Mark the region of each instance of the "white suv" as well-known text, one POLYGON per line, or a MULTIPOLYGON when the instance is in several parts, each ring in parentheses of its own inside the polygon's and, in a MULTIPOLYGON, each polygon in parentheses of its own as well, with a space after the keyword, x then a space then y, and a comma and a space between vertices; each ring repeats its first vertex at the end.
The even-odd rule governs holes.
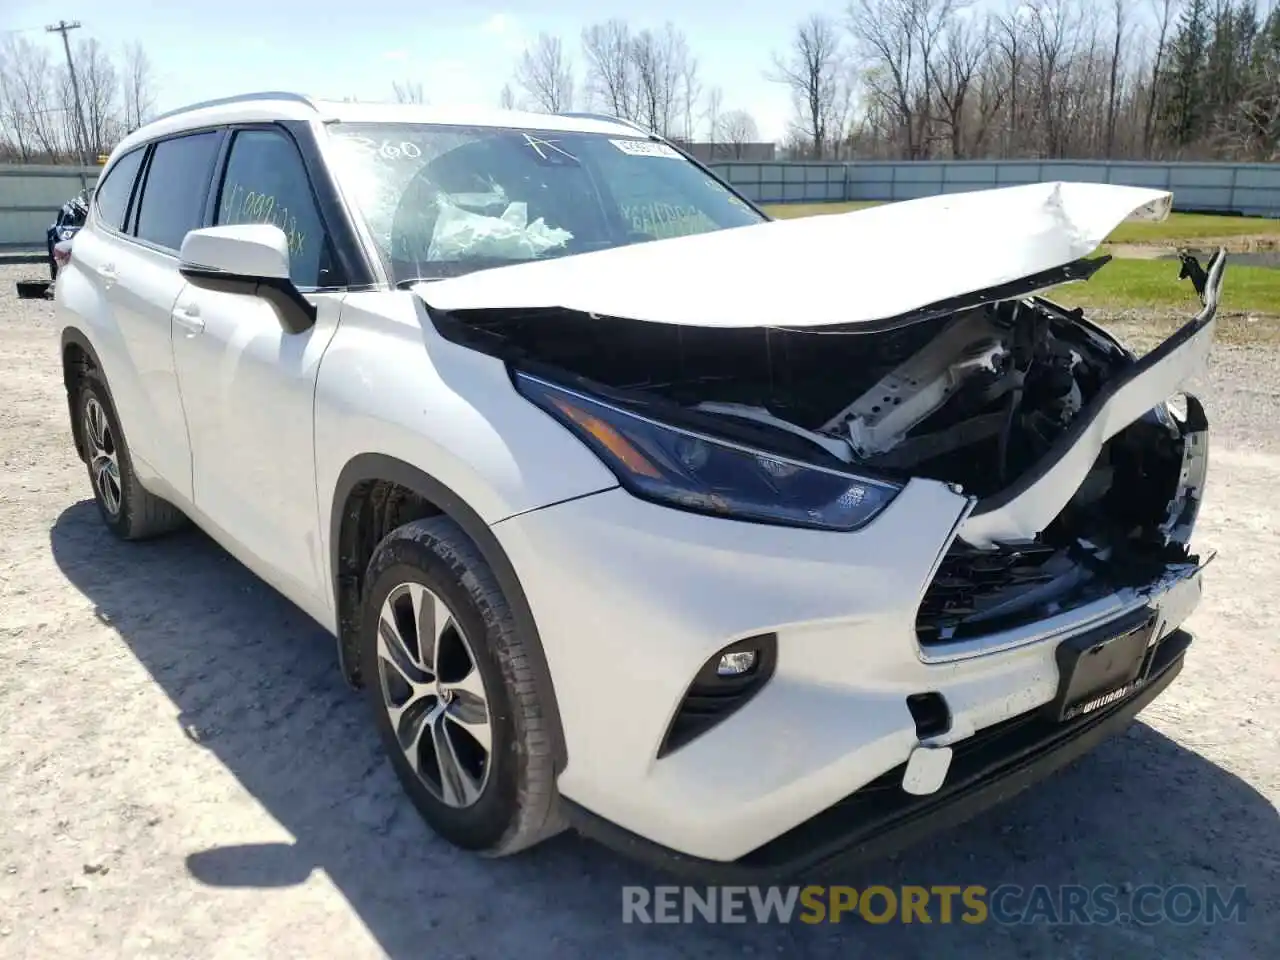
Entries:
MULTIPOLYGON (((267 94, 197 105, 145 125, 114 150, 55 289, 72 429, 105 523, 124 539, 142 539, 191 520, 336 636, 339 667, 368 697, 397 774, 426 821, 454 844, 491 854, 512 853, 567 826, 697 874, 779 876, 847 855, 872 855, 975 812, 1057 768, 1127 722, 1178 672, 1191 637, 1179 627, 1199 599, 1201 561, 1188 549, 1208 462, 1205 414, 1180 386, 1202 367, 1212 339, 1224 257, 1188 266, 1205 308, 1141 360, 1082 316, 1038 295, 1059 282, 1087 279, 1107 258, 1085 259, 1122 219, 1168 213, 1169 193, 1118 186, 1048 183, 923 199, 849 214, 774 222, 671 144, 611 118, 441 111, 267 94)), ((776 167, 786 183, 809 168, 776 167)))

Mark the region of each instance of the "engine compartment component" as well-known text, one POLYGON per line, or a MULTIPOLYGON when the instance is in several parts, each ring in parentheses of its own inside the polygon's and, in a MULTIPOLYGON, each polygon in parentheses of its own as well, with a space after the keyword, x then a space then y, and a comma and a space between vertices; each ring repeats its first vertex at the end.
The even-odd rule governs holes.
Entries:
POLYGON ((845 433, 854 455, 861 459, 894 449, 911 429, 943 405, 957 389, 971 377, 981 374, 999 375, 1011 351, 1005 341, 1005 331, 994 323, 987 307, 962 314, 946 325, 938 335, 820 428, 827 433, 845 433))
POLYGON ((702 328, 598 317, 563 310, 481 311, 463 316, 452 333, 467 344, 504 357, 518 367, 596 393, 620 405, 681 425, 823 465, 851 465, 954 482, 981 499, 1033 464, 1107 379, 1134 361, 1130 354, 1075 313, 1038 299, 995 302, 873 333, 857 328, 702 328))
POLYGON ((644 418, 752 451, 900 484, 913 477, 942 481, 977 501, 930 583, 918 611, 917 634, 922 645, 974 638, 1058 614, 1130 587, 1153 583, 1195 560, 1188 543, 1201 495, 1207 462, 1207 432, 1202 409, 1192 397, 1181 420, 1153 391, 1176 392, 1207 352, 1222 272, 1222 254, 1211 260, 1200 292, 1206 309, 1141 361, 1082 315, 1039 296, 987 301, 978 296, 950 312, 929 310, 870 332, 864 326, 702 327, 603 317, 559 309, 483 310, 448 315, 442 322, 449 338, 504 358, 519 371, 577 390, 644 418))

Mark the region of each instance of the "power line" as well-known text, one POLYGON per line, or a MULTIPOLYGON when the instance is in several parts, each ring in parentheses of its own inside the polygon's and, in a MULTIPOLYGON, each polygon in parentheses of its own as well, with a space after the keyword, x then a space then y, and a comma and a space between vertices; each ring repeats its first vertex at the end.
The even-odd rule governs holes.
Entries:
POLYGON ((78 142, 81 165, 81 174, 82 186, 87 192, 87 181, 83 169, 88 166, 87 152, 88 134, 83 113, 79 86, 68 36, 70 31, 81 27, 80 22, 60 20, 57 25, 50 25, 45 28, 47 33, 61 33, 73 94, 76 116, 79 128, 78 142))

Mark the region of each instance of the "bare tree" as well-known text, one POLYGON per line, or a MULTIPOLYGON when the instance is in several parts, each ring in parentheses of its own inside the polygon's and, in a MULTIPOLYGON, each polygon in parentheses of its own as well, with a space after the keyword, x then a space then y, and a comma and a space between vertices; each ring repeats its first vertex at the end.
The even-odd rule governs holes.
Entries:
MULTIPOLYGON (((78 45, 75 60, 85 127, 85 135, 89 140, 84 145, 90 157, 109 151, 122 135, 124 131, 120 108, 121 85, 116 69, 102 44, 95 38, 88 38, 78 45)), ((69 77, 65 72, 62 76, 63 101, 67 117, 75 116, 75 103, 69 77)))
POLYGON ((123 99, 124 123, 126 130, 131 131, 137 128, 151 116, 155 105, 152 69, 149 58, 141 44, 136 42, 126 45, 123 82, 123 99))
POLYGON ((946 35, 940 54, 932 60, 925 60, 925 67, 942 115, 942 122, 947 127, 951 158, 963 158, 967 152, 966 124, 972 117, 969 100, 974 81, 985 60, 991 42, 988 25, 976 29, 968 18, 951 20, 945 27, 946 35))
POLYGON ((559 37, 541 33, 533 45, 522 53, 515 69, 514 79, 530 98, 536 109, 550 113, 561 113, 572 109, 574 88, 572 62, 559 37))
POLYGON ((397 103, 406 104, 422 104, 426 103, 422 82, 405 80, 406 81, 393 81, 393 93, 397 103))
POLYGON ((504 83, 499 98, 500 109, 511 110, 515 109, 515 95, 510 83, 504 83))
POLYGON ((15 156, 21 162, 29 162, 32 154, 24 102, 17 75, 17 67, 14 61, 15 35, 11 34, 4 38, 6 42, 0 49, 0 156, 7 158, 15 156))
POLYGON ((63 154, 66 144, 63 139, 66 124, 62 106, 53 82, 55 73, 51 58, 47 50, 13 34, 3 37, 0 55, 2 64, 4 125, 11 131, 20 156, 25 161, 40 155, 52 160, 63 154))
MULTIPOLYGON (((852 0, 847 10, 848 26, 862 55, 873 67, 868 85, 888 116, 894 118, 902 143, 902 155, 910 160, 928 155, 930 109, 933 103, 939 55, 960 0, 852 0)), ((972 68, 964 67, 972 75, 972 68)))
POLYGON ((715 86, 710 89, 707 99, 707 105, 705 115, 707 123, 707 139, 711 145, 712 159, 714 159, 715 145, 722 135, 723 113, 723 91, 721 87, 715 86))
POLYGON ((807 143, 814 159, 823 157, 830 139, 840 139, 842 122, 838 114, 841 106, 844 77, 844 56, 836 27, 828 17, 814 14, 796 26, 788 52, 773 55, 773 69, 766 77, 789 88, 797 114, 797 133, 807 143))
POLYGON ((1019 139, 1023 110, 1023 102, 1020 96, 1027 46, 1025 20, 1029 9, 1015 0, 1013 8, 1008 14, 992 16, 993 49, 998 58, 998 65, 993 65, 993 69, 999 71, 999 79, 1008 87, 1008 105, 1001 140, 1003 155, 1010 157, 1019 156, 1021 145, 1019 139))
POLYGON ((702 95, 702 86, 700 77, 698 60, 686 52, 680 78, 682 107, 683 135, 685 142, 692 142, 696 137, 696 127, 700 118, 698 106, 702 95))
POLYGON ((993 128, 997 127, 1002 114, 1011 121, 1016 112, 1012 104, 1013 86, 1013 75, 1006 70, 1001 58, 1001 48, 996 38, 1000 24, 998 18, 989 17, 984 28, 984 36, 987 47, 986 53, 978 69, 976 80, 972 137, 967 148, 970 156, 985 156, 993 140, 992 136, 993 128))
POLYGON ((586 63, 586 81, 589 98, 615 116, 634 121, 639 119, 639 96, 637 88, 632 32, 626 22, 615 19, 604 23, 591 25, 583 30, 581 40, 586 63))
POLYGON ((1169 31, 1175 16, 1181 10, 1182 0, 1152 0, 1157 20, 1158 36, 1150 74, 1150 83, 1143 125, 1143 155, 1149 155, 1151 151, 1161 72, 1167 49, 1169 31))
POLYGON ((630 48, 638 97, 636 119, 661 136, 668 137, 674 134, 677 126, 691 59, 685 35, 668 22, 660 31, 644 30, 634 37, 630 48))
POLYGON ((741 159, 746 145, 758 141, 759 135, 757 124, 752 115, 744 110, 731 110, 724 114, 722 125, 724 139, 729 145, 734 159, 741 159))
POLYGON ((1042 156, 1059 157, 1063 155, 1063 99, 1066 89, 1063 77, 1072 48, 1074 30, 1077 24, 1067 0, 1047 0, 1033 8, 1030 19, 1030 33, 1034 58, 1032 62, 1033 76, 1036 87, 1036 103, 1043 133, 1042 156))

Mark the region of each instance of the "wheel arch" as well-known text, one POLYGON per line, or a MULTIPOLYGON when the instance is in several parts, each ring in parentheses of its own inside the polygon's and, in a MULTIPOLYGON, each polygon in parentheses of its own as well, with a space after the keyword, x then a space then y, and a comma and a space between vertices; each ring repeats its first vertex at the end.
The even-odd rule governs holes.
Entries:
POLYGON ((60 355, 73 439, 76 451, 82 461, 86 456, 83 440, 83 431, 75 406, 78 386, 82 378, 91 370, 99 370, 99 378, 109 401, 115 408, 115 401, 105 377, 102 373, 103 367, 98 354, 86 335, 79 328, 68 326, 63 329, 60 339, 60 355))
POLYGON ((419 516, 441 514, 455 521, 472 541, 493 572, 523 636, 530 640, 530 661, 551 740, 556 773, 561 773, 567 762, 567 750, 553 681, 532 610, 514 567, 490 527, 456 492, 419 468, 386 454, 367 453, 354 456, 341 470, 332 496, 330 524, 330 562, 335 604, 338 660, 346 680, 354 686, 363 686, 357 643, 365 568, 371 552, 366 536, 378 496, 375 491, 409 492, 419 502, 419 516))

